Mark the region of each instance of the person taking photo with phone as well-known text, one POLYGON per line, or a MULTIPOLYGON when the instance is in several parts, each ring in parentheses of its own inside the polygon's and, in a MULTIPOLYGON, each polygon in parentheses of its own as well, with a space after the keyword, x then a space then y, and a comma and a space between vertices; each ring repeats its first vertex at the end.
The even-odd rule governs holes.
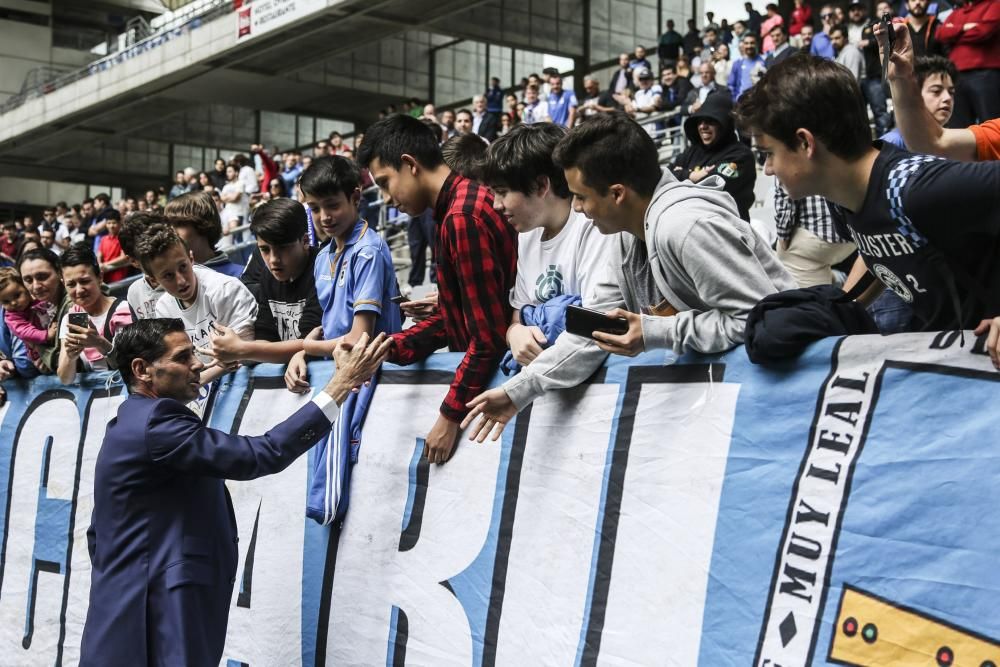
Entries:
POLYGON ((112 341, 117 331, 132 323, 135 318, 127 300, 106 295, 102 291, 103 284, 100 267, 96 256, 88 243, 81 243, 70 247, 62 256, 62 277, 67 292, 73 304, 59 325, 59 337, 62 342, 57 370, 60 380, 65 384, 70 384, 75 380, 77 373, 111 369, 107 357, 113 346, 112 341))
POLYGON ((608 352, 632 357, 645 350, 666 349, 718 354, 743 342, 746 317, 755 304, 767 295, 797 287, 768 245, 739 216, 738 207, 717 176, 708 176, 697 184, 677 181, 668 171, 660 173, 657 147, 641 126, 621 112, 592 116, 571 131, 557 145, 553 158, 563 169, 577 209, 591 219, 604 235, 622 232, 609 259, 609 269, 596 287, 591 307, 628 322, 627 332, 617 335, 595 330, 589 336, 563 335, 513 379, 472 399, 463 427, 480 418, 468 436, 481 442, 492 432, 495 440, 513 415, 548 390, 575 386, 587 379, 603 362, 608 352))

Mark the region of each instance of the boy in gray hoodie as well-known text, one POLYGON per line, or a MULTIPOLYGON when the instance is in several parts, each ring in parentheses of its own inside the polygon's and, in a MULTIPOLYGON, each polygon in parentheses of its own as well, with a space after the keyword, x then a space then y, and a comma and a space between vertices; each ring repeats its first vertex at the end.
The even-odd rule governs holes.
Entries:
POLYGON ((734 199, 722 190, 721 178, 709 177, 697 184, 679 181, 660 169, 656 146, 642 128, 622 112, 596 114, 569 132, 557 146, 553 160, 564 169, 576 209, 588 216, 603 234, 623 233, 613 247, 605 275, 590 295, 584 295, 584 306, 627 319, 629 330, 620 336, 594 331, 591 338, 564 333, 527 367, 501 387, 484 392, 472 400, 463 428, 481 416, 469 437, 483 442, 491 432, 496 440, 507 422, 520 410, 548 390, 576 386, 588 378, 610 353, 633 356, 645 350, 667 349, 717 354, 743 342, 745 320, 752 307, 767 295, 797 286, 769 248, 740 217, 734 199))

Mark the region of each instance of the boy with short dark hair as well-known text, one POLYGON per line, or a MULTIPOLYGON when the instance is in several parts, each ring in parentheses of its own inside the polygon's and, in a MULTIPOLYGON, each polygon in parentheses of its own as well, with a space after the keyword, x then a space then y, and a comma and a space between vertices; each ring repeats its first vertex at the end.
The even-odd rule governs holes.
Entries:
POLYGON ((117 210, 112 209, 105 214, 104 221, 106 225, 106 232, 100 239, 96 256, 98 260, 104 283, 109 284, 122 280, 129 274, 130 258, 124 253, 119 236, 121 229, 121 216, 117 210))
POLYGON ((772 68, 738 104, 737 117, 752 132, 759 151, 766 157, 765 172, 777 176, 793 199, 817 193, 837 205, 845 216, 842 235, 852 234, 863 262, 880 283, 864 297, 866 302, 887 286, 909 304, 924 330, 974 328, 986 319, 1000 313, 1000 163, 961 163, 905 152, 889 144, 870 141, 868 119, 857 83, 843 68, 818 58, 798 56, 772 68), (961 211, 961 225, 954 224, 954 212, 961 211))
POLYGON ((360 164, 369 169, 376 183, 403 212, 416 216, 433 206, 438 224, 437 248, 439 299, 439 312, 394 337, 395 345, 389 360, 405 365, 423 360, 442 347, 465 352, 434 426, 426 438, 425 454, 430 462, 442 463, 449 460, 459 434, 459 423, 467 412, 466 402, 486 387, 506 349, 505 332, 512 313, 506 299, 514 281, 516 265, 515 232, 493 208, 493 197, 484 186, 454 173, 444 164, 436 137, 431 130, 417 119, 399 115, 380 120, 368 129, 357 157, 360 164))
POLYGON ((241 279, 254 295, 258 306, 254 340, 242 340, 231 331, 213 338, 213 354, 219 360, 226 363, 245 359, 275 363, 286 363, 303 348, 303 339, 322 324, 322 310, 317 299, 313 269, 317 249, 309 246, 306 212, 302 205, 287 197, 262 203, 254 212, 250 227, 256 238, 257 247, 241 279))
POLYGON ((144 270, 136 255, 135 242, 144 231, 155 224, 166 224, 162 214, 146 211, 138 211, 127 216, 119 233, 119 240, 123 251, 130 261, 131 265, 142 273, 142 277, 132 282, 129 286, 126 299, 136 314, 137 319, 145 319, 155 317, 156 303, 165 292, 161 286, 144 270))
POLYGON ((388 245, 368 222, 359 216, 361 196, 361 172, 354 161, 339 155, 317 158, 302 174, 299 184, 304 204, 310 209, 317 229, 332 240, 317 253, 313 265, 316 293, 322 312, 321 331, 315 331, 303 341, 303 350, 291 359, 286 375, 286 383, 291 391, 308 392, 306 355, 329 358, 339 339, 352 344, 365 332, 371 337, 383 332, 394 333, 401 329, 401 315, 398 305, 391 300, 400 294, 388 245))
POLYGON ((243 265, 232 262, 224 252, 215 249, 222 236, 222 226, 219 212, 211 194, 203 191, 184 193, 169 201, 164 209, 164 214, 168 222, 185 242, 193 254, 195 262, 229 276, 239 278, 243 271, 243 265))

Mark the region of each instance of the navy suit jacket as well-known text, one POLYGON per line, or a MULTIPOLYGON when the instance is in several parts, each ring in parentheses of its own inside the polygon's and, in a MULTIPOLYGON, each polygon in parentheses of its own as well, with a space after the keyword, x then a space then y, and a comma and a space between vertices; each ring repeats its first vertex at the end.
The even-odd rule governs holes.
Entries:
POLYGON ((88 538, 92 566, 90 604, 82 640, 80 666, 109 667, 140 664, 197 667, 219 664, 224 648, 229 609, 237 570, 238 539, 234 511, 223 479, 246 480, 281 471, 328 432, 331 421, 312 400, 262 437, 235 436, 204 426, 197 416, 179 401, 132 395, 121 404, 116 418, 109 423, 96 465, 93 516, 88 538))

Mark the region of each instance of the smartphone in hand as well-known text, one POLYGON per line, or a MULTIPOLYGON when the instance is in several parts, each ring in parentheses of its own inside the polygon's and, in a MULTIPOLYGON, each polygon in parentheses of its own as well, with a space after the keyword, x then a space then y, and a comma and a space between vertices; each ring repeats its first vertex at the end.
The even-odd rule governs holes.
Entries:
POLYGON ((622 317, 610 317, 598 311, 570 304, 567 308, 566 319, 566 330, 570 333, 586 337, 592 337, 592 332, 597 331, 618 335, 626 334, 629 327, 626 319, 622 317))
POLYGON ((75 326, 86 329, 90 328, 90 321, 87 313, 69 313, 68 318, 68 323, 75 326))

